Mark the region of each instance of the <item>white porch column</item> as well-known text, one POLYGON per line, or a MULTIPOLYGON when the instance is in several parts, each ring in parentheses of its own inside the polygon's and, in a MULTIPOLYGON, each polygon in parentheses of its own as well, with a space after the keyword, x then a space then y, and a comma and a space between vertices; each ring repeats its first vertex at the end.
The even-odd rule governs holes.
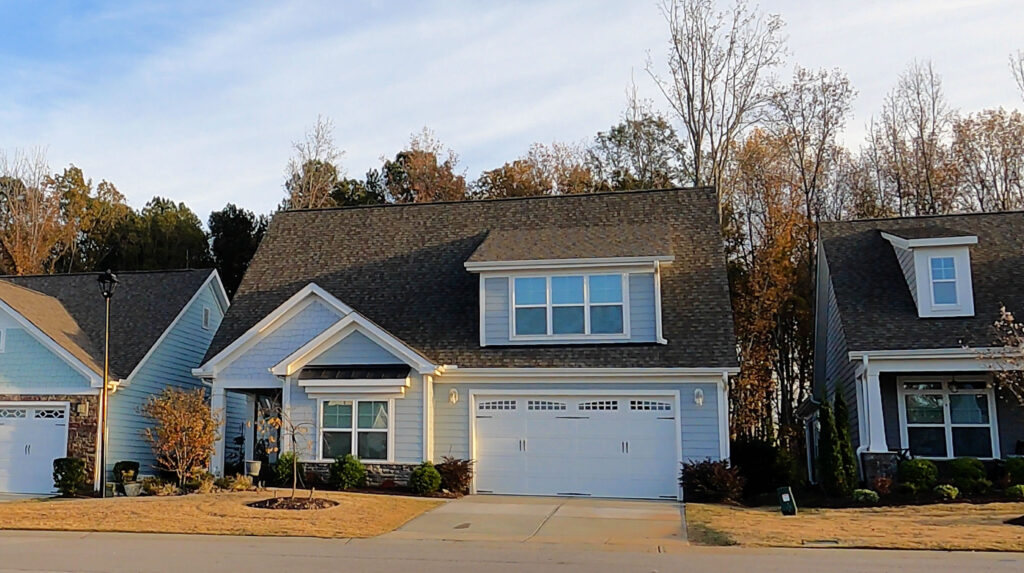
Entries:
MULTIPOLYGON (((282 384, 281 407, 281 415, 282 421, 291 421, 291 411, 290 402, 292 382, 290 377, 285 377, 282 384)), ((278 455, 293 450, 292 437, 287 428, 288 424, 284 424, 280 429, 280 439, 278 455)))
POLYGON ((246 420, 247 422, 245 430, 243 461, 254 459, 254 446, 257 422, 256 417, 256 396, 250 393, 245 395, 246 403, 246 420))
POLYGON ((226 407, 226 391, 224 387, 217 384, 215 379, 213 386, 211 397, 211 411, 218 420, 214 445, 214 450, 211 459, 211 473, 219 477, 223 476, 225 456, 225 441, 227 414, 226 407))
POLYGON ((868 426, 868 452, 881 453, 890 451, 886 441, 879 373, 868 371, 864 373, 865 393, 865 401, 868 426))

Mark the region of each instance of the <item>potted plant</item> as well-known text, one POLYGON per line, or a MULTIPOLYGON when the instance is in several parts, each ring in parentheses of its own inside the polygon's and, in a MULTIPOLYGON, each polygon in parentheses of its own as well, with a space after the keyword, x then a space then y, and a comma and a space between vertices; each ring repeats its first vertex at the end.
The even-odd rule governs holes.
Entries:
POLYGON ((255 480, 260 474, 262 463, 260 460, 245 460, 245 471, 246 475, 253 477, 255 480))
POLYGON ((129 485, 135 485, 137 479, 141 463, 133 461, 119 461, 114 464, 113 471, 113 477, 116 484, 116 490, 120 493, 130 496, 138 495, 140 488, 132 487, 134 494, 128 493, 129 485))

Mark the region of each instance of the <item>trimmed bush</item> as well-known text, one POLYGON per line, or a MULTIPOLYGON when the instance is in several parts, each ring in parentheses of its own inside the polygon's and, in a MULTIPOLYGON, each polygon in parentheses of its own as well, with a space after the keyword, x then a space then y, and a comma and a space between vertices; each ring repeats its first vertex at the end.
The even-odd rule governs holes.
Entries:
POLYGON ((819 412, 820 429, 819 434, 819 456, 818 460, 820 475, 821 486, 826 495, 843 498, 850 497, 854 485, 848 482, 841 445, 841 441, 834 416, 831 408, 826 401, 821 406, 819 412))
POLYGON ((913 492, 925 491, 930 490, 936 485, 938 478, 938 470, 936 465, 932 461, 923 459, 913 459, 903 461, 898 468, 898 479, 901 484, 913 488, 913 492))
POLYGON ((859 481, 856 462, 856 455, 852 443, 849 411, 842 392, 837 391, 834 400, 834 412, 837 436, 845 482, 848 488, 855 488, 859 481))
POLYGON ((1004 468, 1009 476, 1011 485, 1017 485, 1024 484, 1024 457, 1015 457, 1013 458, 1008 458, 1005 462, 1004 468))
POLYGON ((744 487, 744 479, 740 474, 739 467, 731 466, 727 460, 713 461, 709 459, 703 461, 693 462, 683 462, 679 482, 683 488, 686 500, 696 502, 718 502, 739 500, 742 495, 744 487))
POLYGON ((362 463, 354 456, 347 453, 344 457, 337 458, 330 468, 329 473, 329 482, 332 487, 341 490, 345 490, 360 487, 365 487, 366 483, 366 470, 362 463))
POLYGON ((1005 492, 1005 495, 1011 499, 1018 500, 1024 500, 1024 484, 1018 484, 1008 487, 1005 492))
POLYGON ((987 479, 987 472, 983 463, 975 458, 964 457, 951 460, 948 466, 948 472, 950 476, 950 483, 958 488, 962 493, 975 494, 983 493, 992 487, 992 482, 987 479))
POLYGON ((82 489, 86 482, 85 462, 82 458, 66 457, 53 460, 53 478, 55 487, 64 497, 73 497, 82 489))
POLYGON ((852 494, 852 499, 855 504, 863 506, 872 506, 877 504, 880 498, 879 494, 874 491, 866 489, 855 489, 852 494))
POLYGON ((294 452, 289 451, 279 454, 278 458, 274 466, 274 477, 276 485, 284 487, 292 487, 293 481, 293 469, 296 456, 294 452))
POLYGON ((959 489, 952 485, 947 484, 943 484, 935 487, 933 491, 941 500, 950 501, 957 499, 959 497, 960 493, 959 489))
POLYGON ((795 458, 789 450, 776 445, 770 441, 754 438, 738 438, 732 442, 730 459, 733 465, 739 469, 740 475, 745 479, 744 496, 750 498, 763 493, 774 493, 777 487, 802 484, 802 482, 795 458))
POLYGON ((183 490, 190 493, 199 493, 203 494, 212 492, 215 484, 215 476, 205 470, 200 472, 194 472, 182 485, 183 490))
POLYGON ((441 463, 437 464, 435 468, 441 476, 441 488, 459 494, 468 494, 472 481, 474 460, 460 459, 449 456, 444 456, 441 463))
POLYGON ((140 463, 135 461, 119 461, 114 464, 113 469, 113 478, 116 483, 122 484, 128 482, 134 482, 138 476, 140 468, 140 463))
POLYGON ((412 471, 409 480, 409 486, 412 491, 419 495, 427 495, 436 492, 440 487, 442 479, 440 474, 431 462, 425 461, 412 471))

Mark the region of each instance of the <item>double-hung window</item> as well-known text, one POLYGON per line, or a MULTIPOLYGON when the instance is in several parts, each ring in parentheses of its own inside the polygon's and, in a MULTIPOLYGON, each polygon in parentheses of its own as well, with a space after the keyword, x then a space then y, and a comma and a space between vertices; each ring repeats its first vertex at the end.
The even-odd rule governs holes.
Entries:
POLYGON ((901 410, 903 447, 908 448, 911 454, 918 457, 935 458, 967 457, 994 458, 994 445, 996 434, 993 422, 994 395, 988 383, 983 381, 937 380, 900 381, 901 410))
POLYGON ((332 459, 352 453, 362 460, 379 461, 388 461, 391 420, 388 401, 370 400, 327 400, 321 402, 321 422, 320 427, 321 459, 332 459))
POLYGON ((949 306, 958 304, 955 261, 954 257, 933 257, 929 259, 932 300, 934 305, 944 305, 949 306))
POLYGON ((513 283, 513 335, 517 337, 535 337, 612 336, 625 334, 626 303, 624 299, 626 274, 594 274, 590 275, 560 275, 541 277, 515 277, 513 283))

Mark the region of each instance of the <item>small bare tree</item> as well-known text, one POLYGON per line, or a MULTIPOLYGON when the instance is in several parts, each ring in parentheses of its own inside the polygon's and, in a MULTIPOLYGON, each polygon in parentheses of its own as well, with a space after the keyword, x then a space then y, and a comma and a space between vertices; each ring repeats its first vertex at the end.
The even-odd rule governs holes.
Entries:
POLYGON ((995 333, 993 351, 981 352, 980 359, 995 365, 993 372, 996 388, 1013 397, 1019 404, 1024 405, 1024 323, 1018 322, 1012 313, 1004 306, 1000 306, 1000 317, 993 324, 993 329, 995 333))
POLYGON ((301 448, 308 448, 313 444, 309 435, 314 426, 312 422, 295 419, 279 405, 275 405, 265 416, 259 420, 257 428, 260 433, 268 435, 268 442, 267 453, 291 453, 291 476, 292 480, 291 497, 295 497, 298 484, 298 454, 301 448), (282 451, 281 442, 286 442, 290 448, 286 451, 282 451), (280 441, 273 437, 274 430, 281 434, 280 441))
POLYGON ((287 207, 291 209, 307 209, 333 206, 331 192, 338 180, 345 175, 339 163, 344 152, 337 149, 334 140, 334 128, 332 119, 319 115, 316 122, 301 141, 293 142, 294 155, 289 161, 286 172, 287 207))
POLYGON ((1020 50, 1015 54, 1011 54, 1010 59, 1010 68, 1022 98, 1024 98, 1024 50, 1020 50))
POLYGON ((172 472, 176 475, 179 484, 183 483, 198 470, 207 468, 214 450, 214 446, 218 433, 220 414, 212 411, 203 389, 188 391, 168 386, 160 395, 150 396, 141 409, 143 414, 153 419, 157 425, 142 431, 144 437, 150 443, 159 468, 172 472))
POLYGON ((782 19, 777 15, 765 15, 749 8, 746 0, 737 0, 725 11, 717 11, 714 0, 663 0, 661 10, 669 27, 668 77, 662 77, 649 58, 646 68, 673 110, 675 118, 683 128, 682 135, 687 147, 688 174, 694 185, 715 185, 719 191, 734 142, 755 119, 756 113, 766 101, 765 74, 780 63, 785 51, 782 19))
POLYGON ((59 192, 55 189, 45 154, 40 148, 32 151, 17 151, 10 156, 0 151, 0 243, 8 272, 21 275, 44 273, 53 259, 54 252, 64 235, 64 227, 61 220, 61 197, 59 192))

